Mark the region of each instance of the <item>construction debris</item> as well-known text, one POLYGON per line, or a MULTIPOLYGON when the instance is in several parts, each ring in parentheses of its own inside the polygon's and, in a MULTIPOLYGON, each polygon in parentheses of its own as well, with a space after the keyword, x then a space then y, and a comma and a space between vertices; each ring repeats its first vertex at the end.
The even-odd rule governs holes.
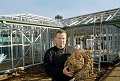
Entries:
POLYGON ((91 73, 92 73, 92 68, 93 64, 92 59, 92 53, 89 51, 88 50, 82 51, 78 49, 75 49, 71 55, 67 60, 65 63, 64 67, 65 66, 66 67, 67 65, 70 71, 74 71, 74 78, 78 81, 84 80, 89 78, 91 73))

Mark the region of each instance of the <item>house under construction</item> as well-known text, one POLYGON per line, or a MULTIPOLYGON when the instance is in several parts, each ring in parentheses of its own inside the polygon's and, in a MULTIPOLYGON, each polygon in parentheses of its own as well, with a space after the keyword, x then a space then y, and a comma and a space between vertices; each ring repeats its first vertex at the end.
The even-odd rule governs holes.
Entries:
POLYGON ((5 15, 1 15, 0 18, 0 73, 6 73, 11 71, 18 67, 24 67, 24 68, 36 65, 42 63, 43 57, 46 50, 54 45, 54 35, 56 31, 57 30, 61 28, 66 30, 68 34, 67 43, 68 44, 72 46, 80 45, 80 49, 87 50, 92 50, 93 52, 93 61, 98 62, 100 66, 101 61, 102 62, 107 62, 111 63, 120 56, 120 7, 116 9, 109 10, 88 14, 79 16, 65 19, 61 20, 56 20, 46 17, 30 14, 25 14, 5 15))

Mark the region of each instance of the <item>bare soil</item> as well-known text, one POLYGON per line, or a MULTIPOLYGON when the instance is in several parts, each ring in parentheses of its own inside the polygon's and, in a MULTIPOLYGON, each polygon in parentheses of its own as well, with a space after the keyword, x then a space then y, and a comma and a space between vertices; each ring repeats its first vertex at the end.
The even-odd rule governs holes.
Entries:
POLYGON ((0 75, 0 79, 3 81, 51 81, 51 77, 44 72, 44 69, 42 63, 41 65, 37 65, 29 68, 24 69, 26 70, 20 71, 17 70, 17 73, 16 71, 12 73, 8 74, 4 74, 0 75))
MULTIPOLYGON (((12 73, 8 74, 4 74, 0 75, 0 81, 51 81, 51 77, 44 72, 44 69, 42 63, 41 65, 37 65, 29 68, 27 68, 24 70, 20 71, 18 70, 12 73)), ((104 65, 106 66, 101 66, 104 68, 101 68, 101 72, 98 72, 97 64, 96 66, 95 64, 94 70, 94 74, 90 76, 92 77, 84 81, 99 81, 99 80, 101 77, 102 76, 105 74, 108 68, 108 66, 104 65)))

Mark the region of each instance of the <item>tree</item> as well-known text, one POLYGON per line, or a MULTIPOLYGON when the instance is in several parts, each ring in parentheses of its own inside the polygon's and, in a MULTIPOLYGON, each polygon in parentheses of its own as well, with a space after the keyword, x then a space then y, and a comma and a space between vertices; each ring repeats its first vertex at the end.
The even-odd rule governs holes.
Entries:
POLYGON ((59 15, 56 15, 55 17, 56 21, 58 19, 63 19, 63 16, 59 15))

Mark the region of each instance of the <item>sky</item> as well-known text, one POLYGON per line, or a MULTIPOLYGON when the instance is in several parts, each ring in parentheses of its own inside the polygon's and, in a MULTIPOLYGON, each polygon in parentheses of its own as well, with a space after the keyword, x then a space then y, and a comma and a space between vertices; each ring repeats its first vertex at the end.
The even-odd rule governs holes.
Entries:
POLYGON ((56 15, 60 15, 63 16, 64 20, 65 18, 69 18, 74 17, 87 14, 94 13, 107 10, 118 8, 120 8, 120 0, 0 0, 0 15, 4 15, 19 14, 26 14, 26 13, 38 15, 48 17, 54 18, 56 15))

